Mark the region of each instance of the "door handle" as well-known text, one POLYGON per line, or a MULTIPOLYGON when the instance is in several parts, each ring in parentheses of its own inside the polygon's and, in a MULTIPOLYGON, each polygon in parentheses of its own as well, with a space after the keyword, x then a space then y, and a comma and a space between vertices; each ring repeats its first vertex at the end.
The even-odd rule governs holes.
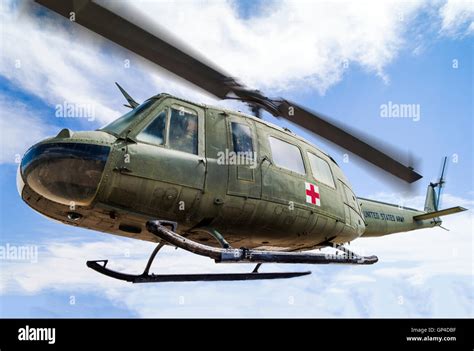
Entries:
POLYGON ((264 155, 261 159, 260 164, 264 165, 262 164, 266 161, 271 165, 273 165, 273 163, 271 159, 266 155, 264 155))

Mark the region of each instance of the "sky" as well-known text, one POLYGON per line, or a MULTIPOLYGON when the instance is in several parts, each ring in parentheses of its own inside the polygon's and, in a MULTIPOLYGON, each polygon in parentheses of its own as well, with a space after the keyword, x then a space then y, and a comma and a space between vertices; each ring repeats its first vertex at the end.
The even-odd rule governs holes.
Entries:
MULTIPOLYGON (((470 210, 444 219, 442 227, 375 238, 352 241, 350 248, 360 254, 376 254, 380 261, 372 266, 353 267, 264 265, 261 271, 312 270, 312 275, 284 281, 149 284, 135 285, 115 281, 86 268, 85 260, 107 258, 115 270, 139 272, 155 245, 73 227, 51 221, 30 209, 16 193, 16 169, 26 148, 63 128, 92 131, 126 112, 125 102, 113 82, 118 81, 138 102, 163 91, 191 100, 247 111, 245 104, 222 102, 97 36, 90 35, 65 20, 23 2, 3 0, 0 9, 0 246, 27 247, 38 253, 27 260, 0 259, 0 317, 398 317, 474 317, 473 164, 473 66, 474 7, 472 2, 454 1, 371 2, 233 1, 143 1, 132 4, 149 19, 151 27, 158 23, 222 69, 249 86, 260 89, 268 95, 288 98, 414 155, 418 171, 424 176, 409 192, 386 177, 333 145, 281 120, 265 115, 265 119, 295 131, 335 157, 358 195, 422 209, 427 184, 439 175, 442 156, 448 156, 448 172, 441 207, 461 205, 470 210), (94 106, 92 118, 56 118, 56 106, 69 103, 94 106), (382 117, 383 107, 411 103, 417 112, 405 118, 382 117)), ((153 271, 166 273, 250 271, 249 265, 219 266, 208 259, 165 247, 153 266, 153 271)), ((104 4, 119 10, 124 2, 104 4)))

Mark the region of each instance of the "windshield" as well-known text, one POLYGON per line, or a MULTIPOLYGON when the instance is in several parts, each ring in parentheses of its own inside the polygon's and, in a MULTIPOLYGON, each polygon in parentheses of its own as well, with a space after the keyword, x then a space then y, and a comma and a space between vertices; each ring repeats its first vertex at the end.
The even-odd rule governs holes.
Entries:
POLYGON ((113 121, 99 130, 112 133, 110 134, 118 135, 122 133, 133 121, 137 115, 144 113, 142 112, 147 112, 156 100, 157 99, 149 99, 124 115, 113 121))

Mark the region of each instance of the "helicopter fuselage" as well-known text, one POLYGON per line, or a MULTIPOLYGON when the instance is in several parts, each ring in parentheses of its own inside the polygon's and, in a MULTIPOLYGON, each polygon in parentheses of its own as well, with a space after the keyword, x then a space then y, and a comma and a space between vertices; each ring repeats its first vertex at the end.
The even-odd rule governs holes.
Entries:
POLYGON ((159 239, 145 229, 145 222, 151 219, 164 219, 177 222, 179 234, 214 245, 209 229, 218 230, 233 247, 273 247, 285 250, 302 250, 325 246, 328 242, 340 244, 351 241, 363 235, 381 235, 436 225, 436 221, 413 221, 411 217, 424 212, 357 198, 343 172, 331 157, 307 141, 291 132, 254 117, 237 112, 195 103, 160 93, 111 124, 99 130, 87 132, 72 132, 64 129, 56 136, 34 145, 25 155, 19 170, 19 190, 23 199, 29 206, 48 217, 67 224, 128 237, 156 242, 159 239))

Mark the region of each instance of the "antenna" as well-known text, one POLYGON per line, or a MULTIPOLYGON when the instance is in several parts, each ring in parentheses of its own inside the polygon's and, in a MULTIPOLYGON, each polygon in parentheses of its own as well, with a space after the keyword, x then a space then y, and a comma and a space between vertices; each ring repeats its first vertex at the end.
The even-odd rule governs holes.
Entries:
POLYGON ((116 85, 120 91, 127 101, 128 101, 129 105, 124 105, 124 106, 132 109, 136 108, 139 104, 116 82, 115 83, 116 85))

